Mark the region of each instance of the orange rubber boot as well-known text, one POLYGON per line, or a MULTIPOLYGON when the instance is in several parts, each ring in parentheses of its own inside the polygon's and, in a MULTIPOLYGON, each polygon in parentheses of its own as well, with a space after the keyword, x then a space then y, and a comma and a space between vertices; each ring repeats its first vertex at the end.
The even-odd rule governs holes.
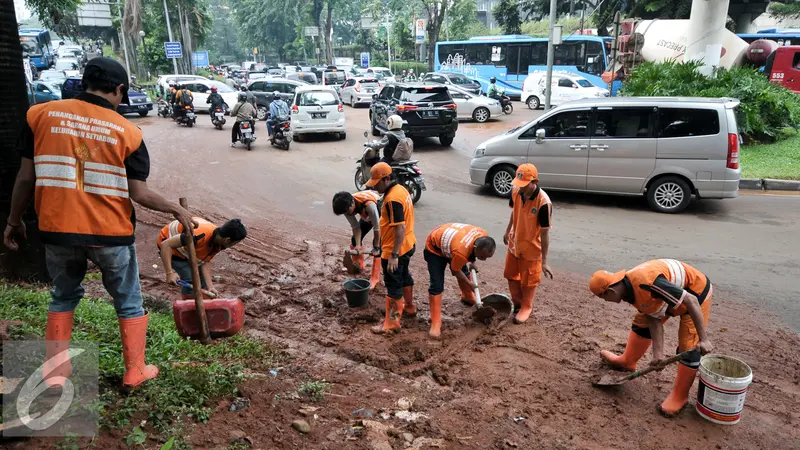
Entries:
POLYGON ((536 287, 530 287, 522 288, 522 295, 521 306, 519 310, 514 319, 514 324, 521 324, 526 322, 529 318, 532 312, 534 297, 535 297, 536 287))
POLYGON ((407 286, 403 288, 403 296, 404 304, 403 313, 411 317, 415 317, 417 313, 417 309, 414 303, 413 296, 413 285, 411 286, 407 286))
MULTIPOLYGON (((365 256, 362 254, 358 254, 356 255, 352 255, 352 260, 357 268, 359 269, 359 273, 364 272, 365 270, 365 256)), ((351 251, 355 251, 356 247, 351 245, 350 248, 351 251)))
POLYGON ((635 371, 639 360, 648 350, 652 342, 651 340, 638 335, 633 331, 631 331, 623 354, 619 355, 607 350, 602 350, 600 353, 601 357, 615 369, 630 371, 635 371))
POLYGON ((520 280, 508 280, 509 289, 511 296, 512 302, 517 309, 521 304, 523 294, 520 280))
POLYGON ((158 376, 159 370, 155 365, 145 365, 145 358, 146 336, 149 314, 137 318, 127 319, 118 319, 120 328, 123 351, 123 356, 125 368, 125 372, 123 378, 123 389, 132 390, 148 380, 158 376))
POLYGON ((372 328, 372 331, 377 334, 387 334, 400 332, 402 313, 405 305, 403 299, 393 299, 387 296, 385 299, 385 319, 382 326, 377 326, 372 328))
POLYGON ((48 312, 45 341, 46 351, 45 361, 43 367, 43 377, 45 384, 49 387, 59 387, 63 386, 66 380, 71 374, 71 363, 67 352, 71 338, 74 312, 48 312))
POLYGON ((438 339, 441 334, 441 318, 442 298, 442 294, 438 294, 436 295, 430 295, 430 305, 431 323, 431 327, 429 333, 429 337, 433 339, 438 339))
POLYGON ((380 282, 381 270, 381 258, 375 257, 373 260, 370 281, 370 289, 374 289, 376 285, 380 282))
POLYGON ((672 392, 659 407, 659 410, 665 417, 672 418, 678 415, 688 402, 690 391, 695 379, 698 369, 691 368, 679 362, 677 374, 672 392))
POLYGON ((475 306, 476 300, 475 293, 470 285, 459 278, 457 278, 458 283, 461 291, 461 303, 466 306, 475 306))

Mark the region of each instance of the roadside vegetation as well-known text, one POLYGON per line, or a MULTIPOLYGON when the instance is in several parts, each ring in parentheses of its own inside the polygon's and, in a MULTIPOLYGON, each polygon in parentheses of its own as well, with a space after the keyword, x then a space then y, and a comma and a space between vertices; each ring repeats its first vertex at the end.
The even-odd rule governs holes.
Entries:
MULTIPOLYGON (((236 397, 237 385, 245 379, 250 372, 265 372, 278 365, 282 358, 279 351, 262 341, 238 335, 205 346, 178 336, 171 314, 151 311, 148 332, 146 361, 160 368, 160 375, 147 383, 133 394, 127 396, 120 393, 119 386, 124 370, 117 318, 113 306, 104 300, 84 299, 76 311, 72 339, 93 341, 99 344, 100 406, 101 431, 122 430, 127 434, 126 441, 129 445, 152 448, 154 444, 146 445, 146 440, 155 439, 175 449, 185 447, 184 439, 193 423, 208 421, 216 399, 236 397)), ((10 339, 30 339, 43 338, 47 318, 48 292, 37 288, 0 284, 0 315, 4 320, 19 321, 24 325, 11 328, 10 339)))
POLYGON ((740 163, 743 178, 768 178, 777 179, 800 180, 800 133, 793 130, 788 130, 784 133, 786 138, 773 143, 751 145, 743 147, 740 152, 740 163))

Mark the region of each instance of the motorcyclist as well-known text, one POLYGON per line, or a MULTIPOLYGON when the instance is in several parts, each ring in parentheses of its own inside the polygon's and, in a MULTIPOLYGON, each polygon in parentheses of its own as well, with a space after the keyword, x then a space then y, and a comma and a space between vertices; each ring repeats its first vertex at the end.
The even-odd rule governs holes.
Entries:
POLYGON ((407 76, 406 81, 416 81, 417 79, 416 75, 414 73, 413 69, 409 69, 408 75, 407 76))
POLYGON ((279 92, 275 91, 273 94, 273 99, 269 106, 269 117, 267 120, 267 128, 269 136, 272 136, 275 126, 289 119, 289 108, 287 103, 283 99, 279 92))
POLYGON ((136 76, 132 75, 130 77, 130 82, 129 87, 134 90, 141 91, 142 87, 138 84, 136 80, 137 80, 136 76))
POLYGON ((228 75, 225 80, 225 84, 229 87, 233 89, 236 89, 236 83, 231 75, 228 75))
POLYGON ((403 124, 403 119, 398 115, 391 115, 387 121, 388 132, 384 134, 381 140, 371 146, 371 148, 377 151, 383 150, 383 157, 377 162, 385 162, 391 165, 394 161, 394 153, 400 140, 405 139, 406 136, 402 128, 403 124))
POLYGON ((491 98, 498 99, 498 101, 503 94, 503 91, 497 87, 496 82, 496 77, 491 77, 489 86, 487 92, 487 96, 491 98))
POLYGON ((257 108, 256 99, 255 95, 243 84, 240 88, 241 92, 245 92, 247 101, 248 102, 255 108, 257 108))
POLYGON ((214 113, 217 107, 224 108, 224 100, 221 95, 217 91, 217 87, 213 86, 211 88, 211 93, 208 97, 206 103, 211 105, 210 110, 210 114, 213 123, 214 117, 214 113))
POLYGON ((193 95, 189 89, 185 85, 180 87, 176 92, 175 97, 176 108, 173 108, 176 110, 174 116, 178 118, 186 114, 187 109, 187 105, 189 110, 193 110, 193 95))
POLYGON ((231 115, 236 117, 235 122, 232 128, 231 143, 231 147, 234 147, 240 136, 240 123, 244 121, 249 121, 255 135, 255 120, 257 113, 254 107, 248 102, 246 92, 240 92, 237 97, 238 102, 231 111, 231 115))

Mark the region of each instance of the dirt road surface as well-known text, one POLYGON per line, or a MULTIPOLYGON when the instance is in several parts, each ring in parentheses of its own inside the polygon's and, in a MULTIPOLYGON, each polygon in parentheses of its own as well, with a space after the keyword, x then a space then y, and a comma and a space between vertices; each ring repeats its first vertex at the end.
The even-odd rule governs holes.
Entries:
MULTIPOLYGON (((649 211, 641 199, 553 193, 554 211, 550 262, 557 279, 544 281, 537 292, 533 319, 526 325, 489 329, 470 320, 469 311, 460 305, 455 281, 446 280, 443 341, 428 342, 427 274, 421 252, 411 260, 420 315, 404 319, 403 333, 390 339, 372 335, 368 329, 382 319, 384 288, 373 291, 368 308, 348 309, 342 291, 341 252, 349 236, 345 219, 332 215, 330 200, 336 190, 354 190, 353 173, 368 124, 366 108, 345 109, 348 122, 347 140, 323 137, 294 143, 288 152, 269 147, 263 122, 258 124, 259 138, 252 151, 229 147, 230 122, 222 132, 212 128, 203 114, 194 129, 179 128, 170 120, 153 117, 135 121, 143 128, 152 160, 151 187, 173 198, 186 196, 198 213, 215 222, 238 216, 250 227, 251 239, 214 260, 222 292, 246 298, 247 332, 283 343, 295 357, 292 367, 242 387, 254 406, 230 413, 224 403, 209 424, 196 428, 190 439, 199 448, 224 447, 228 429, 241 430, 257 448, 458 448, 800 448, 800 350, 800 309, 797 304, 800 197, 748 195, 733 200, 696 202, 682 215, 660 215, 649 211), (604 305, 587 291, 587 275, 599 268, 619 270, 659 256, 680 259, 705 271, 715 285, 710 331, 717 351, 747 360, 755 373, 741 425, 721 427, 702 420, 690 407, 675 420, 662 419, 654 408, 671 390, 674 367, 609 392, 590 387, 591 377, 608 370, 600 362, 599 349, 623 350, 634 310, 628 305, 604 305), (306 378, 331 382, 330 393, 312 414, 297 412, 304 400, 284 393, 306 378), (288 424, 304 415, 313 431, 298 435, 288 424), (403 396, 413 401, 406 413, 396 404, 403 396)), ((507 202, 468 182, 468 162, 477 143, 535 116, 520 107, 515 114, 487 124, 462 124, 452 148, 441 148, 435 139, 414 149, 429 185, 416 209, 418 242, 443 222, 464 222, 482 226, 499 239, 508 221, 507 202)), ((147 291, 168 298, 155 248, 156 232, 169 218, 142 211, 137 232, 143 285, 147 291)), ((482 293, 506 292, 501 270, 505 249, 501 245, 496 256, 482 266, 482 293)), ((677 321, 666 326, 668 347, 676 345, 677 321)))

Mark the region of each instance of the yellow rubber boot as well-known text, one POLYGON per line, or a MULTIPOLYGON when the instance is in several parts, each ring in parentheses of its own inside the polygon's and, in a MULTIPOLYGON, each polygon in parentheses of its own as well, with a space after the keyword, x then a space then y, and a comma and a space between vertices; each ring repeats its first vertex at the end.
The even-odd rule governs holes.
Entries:
POLYGON ((63 386, 66 380, 71 374, 71 363, 67 352, 71 338, 74 312, 48 312, 45 340, 46 352, 45 361, 43 367, 43 378, 46 385, 50 387, 58 387, 63 386))
POLYGON ((118 319, 120 328, 123 351, 123 356, 125 368, 125 372, 123 378, 123 388, 129 390, 133 390, 147 380, 155 378, 159 374, 159 369, 153 365, 145 365, 145 358, 146 336, 149 314, 137 318, 127 319, 118 319))
POLYGON ((403 288, 403 296, 404 304, 403 313, 408 316, 413 317, 417 315, 417 309, 414 303, 413 296, 413 285, 411 286, 407 286, 403 288))
POLYGON ((635 371, 638 362, 650 347, 652 340, 640 336, 631 330, 623 355, 619 355, 607 350, 603 350, 599 353, 603 359, 614 368, 620 370, 635 371))
POLYGON ((659 407, 659 411, 666 417, 671 418, 678 415, 688 402, 690 391, 695 379, 698 369, 691 368, 679 362, 677 374, 672 392, 662 403, 659 407))
POLYGON ((438 339, 441 334, 441 318, 442 298, 442 294, 438 294, 436 295, 430 295, 430 305, 431 323, 431 327, 429 333, 429 337, 433 339, 438 339))
POLYGON ((530 287, 522 288, 522 295, 521 306, 519 310, 514 319, 514 324, 521 324, 526 322, 529 318, 532 312, 534 298, 535 296, 536 286, 530 287))

